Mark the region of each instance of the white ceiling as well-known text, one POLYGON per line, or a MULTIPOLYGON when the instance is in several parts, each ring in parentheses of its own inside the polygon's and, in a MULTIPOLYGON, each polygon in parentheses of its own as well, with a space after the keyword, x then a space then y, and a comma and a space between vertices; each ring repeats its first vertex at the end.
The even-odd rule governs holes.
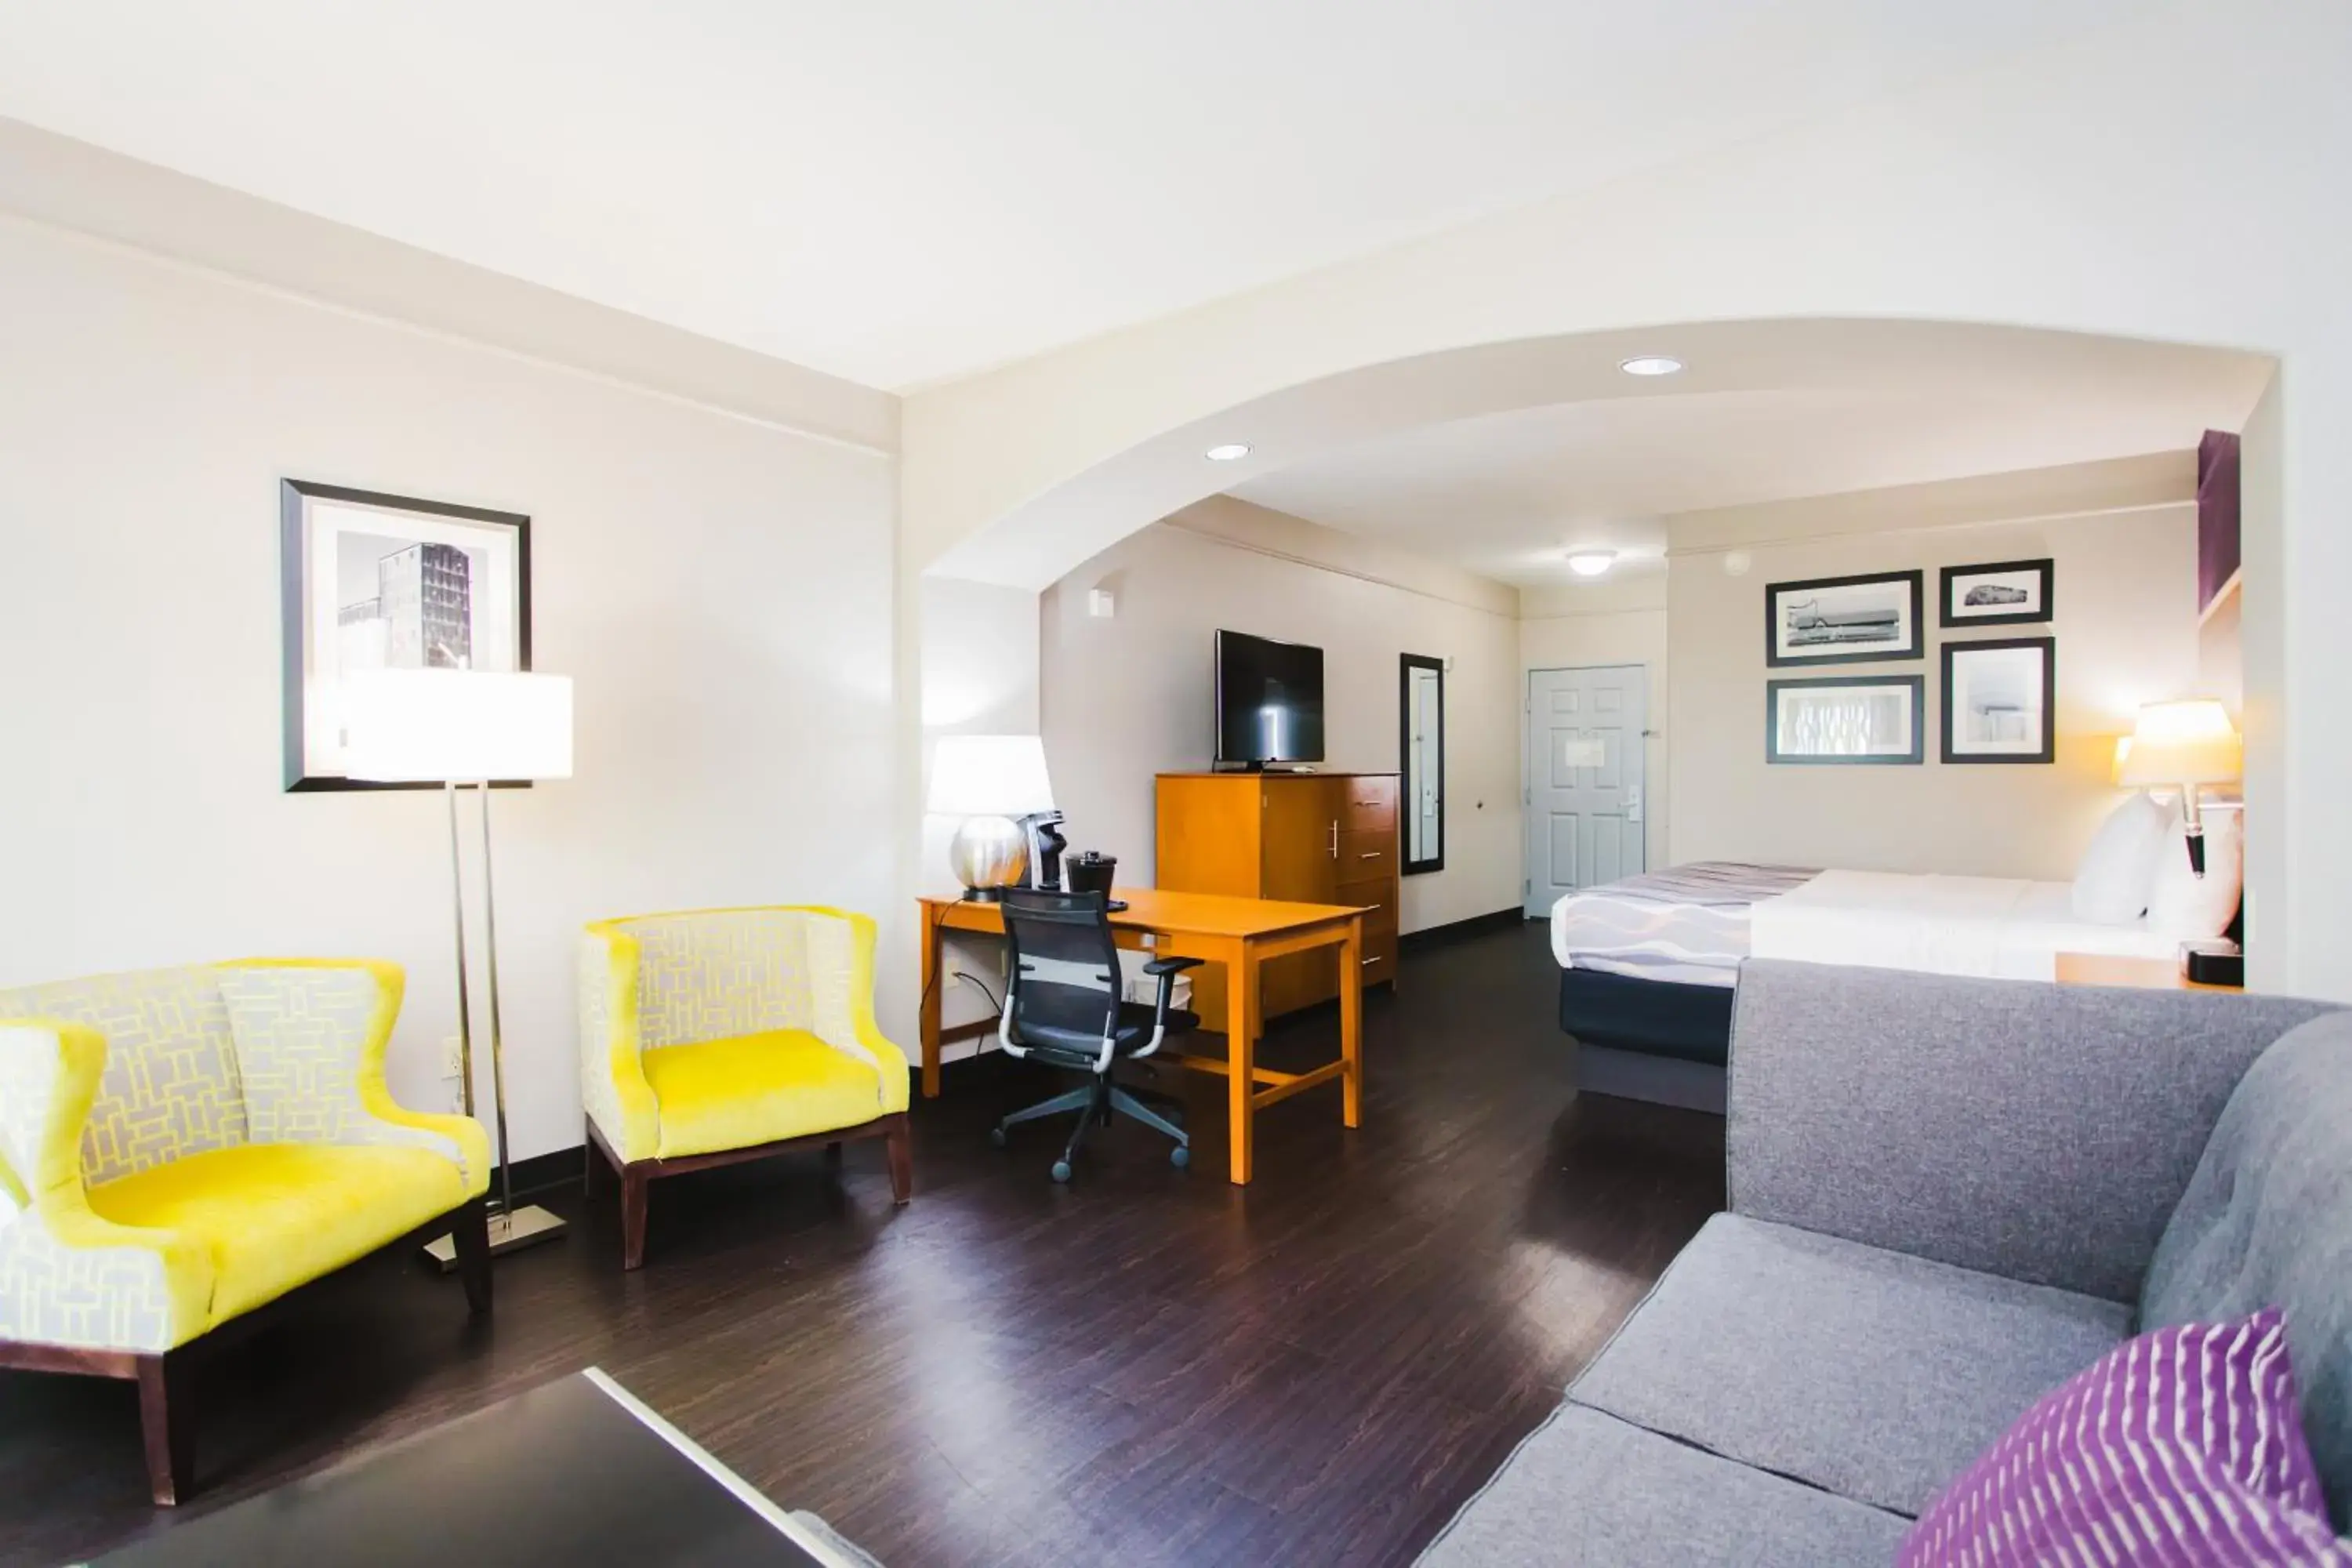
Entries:
POLYGON ((449 256, 869 384, 896 389, 950 377, 1368 251, 1472 217, 1764 132, 2147 8, 2157 0, 1780 0, 1769 6, 1694 0, 1191 0, 1147 4, 1104 0, 14 0, 0 8, 0 113, 449 256))
POLYGON ((2129 363, 2103 385, 2019 373, 2012 386, 1936 387, 1933 364, 1921 363, 1921 385, 1699 392, 1538 406, 1412 429, 1307 459, 1235 486, 1232 494, 1346 531, 1374 537, 1507 583, 1533 586, 1572 581, 1563 558, 1570 548, 1611 548, 1622 553, 1618 573, 1643 571, 1664 556, 1666 514, 2192 448, 2206 427, 2237 428, 2251 398, 2247 366, 2237 357, 2132 344, 2129 363))

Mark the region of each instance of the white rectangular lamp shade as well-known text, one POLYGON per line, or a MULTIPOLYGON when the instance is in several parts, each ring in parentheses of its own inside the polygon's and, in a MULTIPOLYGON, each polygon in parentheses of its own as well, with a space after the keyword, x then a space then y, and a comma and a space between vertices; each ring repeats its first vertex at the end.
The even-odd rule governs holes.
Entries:
POLYGON ((375 670, 354 672, 342 682, 345 772, 353 780, 387 783, 560 779, 572 773, 572 685, 569 678, 537 674, 498 674, 449 670, 375 670))
POLYGON ((967 817, 978 816, 1017 816, 1055 807, 1041 738, 1034 735, 1009 736, 958 735, 941 738, 935 752, 927 810, 935 814, 967 817))
POLYGON ((2142 708, 2128 748, 2120 748, 2115 769, 2116 783, 2126 786, 2163 786, 2230 783, 2242 774, 2242 741, 2221 703, 2207 699, 2150 704, 2142 708))

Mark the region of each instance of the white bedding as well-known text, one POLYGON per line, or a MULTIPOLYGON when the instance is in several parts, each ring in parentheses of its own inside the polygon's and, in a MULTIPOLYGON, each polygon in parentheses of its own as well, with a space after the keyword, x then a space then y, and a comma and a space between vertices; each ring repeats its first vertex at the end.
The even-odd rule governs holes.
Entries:
POLYGON ((1987 977, 2052 981, 2060 951, 2109 955, 2172 957, 2179 941, 2150 931, 2144 921, 2121 926, 2079 921, 2072 912, 2071 884, 1963 877, 1828 870, 1787 894, 1759 902, 1750 910, 1750 952, 1764 957, 1987 977))

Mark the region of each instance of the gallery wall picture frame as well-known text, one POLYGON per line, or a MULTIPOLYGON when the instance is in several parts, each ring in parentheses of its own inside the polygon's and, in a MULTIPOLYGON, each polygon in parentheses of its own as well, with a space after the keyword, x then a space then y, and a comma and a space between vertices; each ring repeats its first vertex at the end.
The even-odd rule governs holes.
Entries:
POLYGON ((1924 658, 1924 572, 1909 571, 1769 584, 1766 590, 1766 664, 1770 668, 1897 661, 1924 658))
POLYGON ((350 779, 343 773, 341 682, 345 672, 361 668, 459 668, 508 674, 530 670, 531 633, 530 518, 520 514, 289 479, 280 481, 280 515, 284 788, 291 793, 398 788, 439 788, 438 783, 379 783, 350 779))
POLYGON ((1948 764, 2054 763, 2055 688, 2055 637, 2042 637, 1948 642, 1942 646, 1941 761, 1948 764))
POLYGON ((1924 675, 1779 679, 1767 681, 1766 761, 1772 764, 1832 765, 1916 765, 1924 763, 1924 675))
POLYGON ((2054 619, 2054 560, 2043 559, 1942 567, 1939 586, 1939 626, 1944 628, 1985 626, 2044 623, 2054 619))

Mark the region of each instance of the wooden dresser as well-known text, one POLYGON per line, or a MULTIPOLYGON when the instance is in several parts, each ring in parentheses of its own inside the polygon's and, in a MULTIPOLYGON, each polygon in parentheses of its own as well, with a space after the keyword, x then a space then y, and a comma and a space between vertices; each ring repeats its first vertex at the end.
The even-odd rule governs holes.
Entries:
MULTIPOLYGON (((1157 781, 1157 887, 1167 889, 1366 907, 1360 982, 1366 986, 1394 981, 1399 906, 1398 777, 1392 773, 1183 773, 1159 774, 1157 781)), ((1269 961, 1262 971, 1258 1016, 1263 1020, 1338 995, 1336 954, 1327 949, 1269 961)), ((1194 1010, 1212 1019, 1223 1011, 1225 975, 1214 965, 1193 971, 1194 1010)))

